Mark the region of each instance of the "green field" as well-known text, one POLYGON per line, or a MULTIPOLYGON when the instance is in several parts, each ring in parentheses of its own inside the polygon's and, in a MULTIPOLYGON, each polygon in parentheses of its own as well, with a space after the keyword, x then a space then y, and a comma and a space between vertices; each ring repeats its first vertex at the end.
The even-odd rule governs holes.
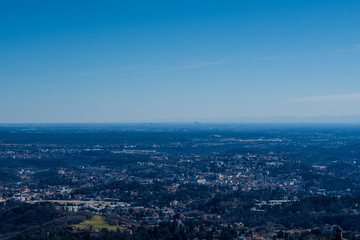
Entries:
POLYGON ((92 225, 92 229, 95 231, 99 231, 104 228, 109 230, 112 231, 117 231, 115 230, 119 227, 117 226, 113 226, 108 224, 106 221, 104 216, 96 215, 94 215, 92 219, 88 220, 85 221, 79 224, 73 225, 74 226, 77 228, 84 229, 90 229, 92 225))

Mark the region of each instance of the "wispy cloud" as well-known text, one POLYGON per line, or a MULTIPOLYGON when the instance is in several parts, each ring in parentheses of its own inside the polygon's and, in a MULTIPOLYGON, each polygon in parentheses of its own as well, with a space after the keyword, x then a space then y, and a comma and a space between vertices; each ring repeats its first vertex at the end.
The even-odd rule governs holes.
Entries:
POLYGON ((226 62, 223 60, 218 60, 220 61, 212 62, 207 62, 190 65, 183 66, 171 68, 158 70, 146 72, 140 73, 141 75, 156 74, 166 72, 179 71, 183 70, 201 68, 216 65, 223 64, 226 62))
POLYGON ((342 49, 335 50, 330 52, 331 53, 340 53, 355 52, 359 52, 360 50, 360 44, 356 45, 356 46, 352 48, 342 49))
POLYGON ((351 48, 347 48, 332 50, 328 51, 316 52, 312 52, 297 54, 280 55, 268 56, 260 56, 254 57, 261 60, 278 60, 294 58, 312 57, 316 57, 325 55, 334 54, 351 53, 360 52, 360 44, 357 45, 351 48))
POLYGON ((360 101, 360 93, 352 93, 350 94, 331 95, 323 96, 311 96, 302 98, 292 99, 289 101, 296 102, 347 102, 360 101))

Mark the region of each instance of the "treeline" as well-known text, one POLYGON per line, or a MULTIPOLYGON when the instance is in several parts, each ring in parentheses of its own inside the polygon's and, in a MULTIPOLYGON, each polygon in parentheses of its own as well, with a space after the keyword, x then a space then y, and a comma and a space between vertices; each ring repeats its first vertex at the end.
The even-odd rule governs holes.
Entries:
POLYGON ((1 167, 0 168, 0 183, 7 183, 17 181, 19 180, 19 176, 18 178, 16 171, 12 169, 1 167))
POLYGON ((133 228, 134 232, 130 233, 126 231, 109 231, 103 228, 100 232, 96 232, 89 230, 72 230, 66 229, 58 231, 54 231, 50 233, 42 232, 36 233, 38 234, 30 233, 20 235, 11 239, 16 240, 65 240, 86 240, 90 239, 103 240, 191 240, 196 238, 201 239, 213 239, 214 235, 216 239, 225 240, 232 240, 238 236, 237 232, 229 228, 222 228, 218 230, 213 229, 207 230, 203 227, 196 229, 193 222, 185 222, 183 225, 178 222, 163 222, 159 226, 144 228, 146 227, 141 227, 133 228))
POLYGON ((281 194, 278 192, 273 193, 265 191, 244 192, 238 191, 227 194, 218 194, 201 204, 194 207, 199 210, 220 215, 228 221, 233 222, 241 221, 247 226, 263 232, 270 232, 274 230, 301 228, 307 229, 321 226, 327 224, 333 225, 334 224, 344 226, 345 230, 356 231, 360 231, 360 207, 358 204, 360 201, 360 197, 354 197, 349 195, 340 197, 329 197, 325 196, 319 197, 312 197, 302 196, 299 201, 291 202, 273 206, 265 205, 256 208, 261 211, 250 211, 256 204, 263 200, 277 199, 281 199, 281 194))
POLYGON ((32 235, 37 236, 49 232, 57 232, 65 230, 69 224, 76 224, 92 217, 92 213, 84 211, 76 213, 69 213, 62 211, 60 206, 55 205, 51 203, 43 203, 29 204, 12 201, 8 201, 4 204, 0 205, 0 239, 4 238, 7 239, 18 239, 19 237, 28 236, 30 240, 32 235))

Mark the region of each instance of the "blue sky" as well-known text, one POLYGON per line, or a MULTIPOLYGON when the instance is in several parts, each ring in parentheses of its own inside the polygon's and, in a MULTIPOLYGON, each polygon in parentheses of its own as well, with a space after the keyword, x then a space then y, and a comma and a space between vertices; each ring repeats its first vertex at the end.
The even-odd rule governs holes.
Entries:
POLYGON ((302 0, 170 1, 36 1, 0 1, 0 122, 146 122, 169 121, 218 121, 243 117, 300 116, 339 116, 360 115, 360 0, 302 0))

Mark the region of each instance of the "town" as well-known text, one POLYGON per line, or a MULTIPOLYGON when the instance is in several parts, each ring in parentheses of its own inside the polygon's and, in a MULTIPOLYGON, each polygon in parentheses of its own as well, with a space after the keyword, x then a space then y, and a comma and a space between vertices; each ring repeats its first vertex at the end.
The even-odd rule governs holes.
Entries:
MULTIPOLYGON (((67 216, 75 219, 58 225, 62 229, 49 233, 53 239, 62 234, 84 234, 89 231, 96 235, 107 229, 106 234, 118 234, 125 239, 150 239, 178 237, 182 239, 285 239, 303 238, 318 231, 324 236, 330 235, 334 226, 341 225, 351 239, 359 238, 360 166, 358 162, 358 149, 353 148, 360 140, 360 128, 349 136, 347 127, 341 133, 333 134, 331 126, 316 130, 303 125, 305 134, 299 135, 299 127, 291 127, 282 131, 275 131, 277 126, 268 126, 255 131, 243 126, 205 126, 194 130, 187 126, 172 128, 160 126, 138 130, 139 126, 108 130, 68 130, 49 128, 42 129, 2 128, 0 136, 0 150, 1 172, 0 201, 3 206, 1 216, 24 204, 33 208, 45 205, 54 209, 58 218, 67 216), (88 228, 80 223, 94 219, 96 215, 106 223, 103 229, 92 226, 88 228), (352 219, 351 225, 346 219, 352 219)), ((19 237, 18 232, 29 238, 25 229, 17 229, 12 236, 3 226, 0 230, 0 238, 19 237)), ((51 217, 44 222, 57 218, 51 217)))

